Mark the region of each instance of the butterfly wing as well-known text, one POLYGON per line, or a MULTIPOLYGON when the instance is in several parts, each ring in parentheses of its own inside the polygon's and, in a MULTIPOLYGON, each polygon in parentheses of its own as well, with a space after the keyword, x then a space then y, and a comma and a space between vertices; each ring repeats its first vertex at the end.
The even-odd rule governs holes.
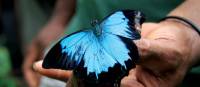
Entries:
MULTIPOLYGON (((144 16, 141 12, 133 10, 120 10, 122 11, 117 11, 105 18, 101 24, 100 23, 100 27, 102 30, 102 34, 100 39, 102 39, 100 42, 105 51, 116 61, 116 63, 123 67, 124 67, 125 70, 123 71, 127 71, 135 65, 133 63, 137 61, 139 57, 136 45, 131 41, 134 40, 135 40, 140 38, 140 34, 136 29, 135 25, 138 23, 136 23, 137 21, 140 25, 143 21, 144 23, 144 16), (128 61, 130 62, 127 62, 128 61)), ((112 67, 114 66, 109 66, 112 67)))
POLYGON ((122 77, 123 77, 128 74, 129 70, 134 67, 135 67, 134 61, 129 54, 130 53, 134 51, 135 54, 136 52, 136 55, 134 55, 134 58, 138 58, 137 48, 135 44, 133 44, 132 40, 118 36, 108 33, 104 33, 101 35, 102 36, 98 38, 99 42, 100 45, 104 55, 100 54, 97 54, 102 56, 98 58, 100 74, 95 72, 98 76, 97 75, 99 82, 103 82, 110 81, 108 82, 116 81, 120 81, 122 77), (109 66, 104 66, 107 65, 108 65, 109 63, 109 66), (128 48, 129 47, 131 48, 128 48))
POLYGON ((42 67, 43 66, 45 68, 56 68, 68 70, 74 69, 80 62, 82 59, 87 48, 90 44, 91 43, 90 38, 89 38, 92 32, 89 30, 85 31, 82 31, 75 33, 72 34, 67 36, 62 39, 53 47, 50 50, 47 54, 44 59, 42 67))
POLYGON ((130 10, 119 10, 121 11, 117 11, 112 14, 104 19, 102 23, 101 22, 100 26, 102 29, 102 31, 108 33, 121 36, 124 37, 132 39, 139 39, 140 37, 140 35, 138 31, 136 30, 135 25, 137 24, 136 22, 140 23, 139 24, 139 25, 143 23, 145 19, 144 18, 144 13, 143 15, 140 11, 130 10))

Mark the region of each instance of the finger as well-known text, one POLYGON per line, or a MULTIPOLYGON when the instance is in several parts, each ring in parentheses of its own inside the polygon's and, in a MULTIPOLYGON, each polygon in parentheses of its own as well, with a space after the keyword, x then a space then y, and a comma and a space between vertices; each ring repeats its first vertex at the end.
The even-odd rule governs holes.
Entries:
POLYGON ((129 79, 125 77, 125 79, 124 77, 121 81, 120 87, 144 87, 141 83, 135 80, 129 79))
MULTIPOLYGON (((129 71, 129 72, 128 76, 125 76, 121 81, 121 85, 120 83, 121 86, 119 87, 144 87, 143 84, 138 81, 136 77, 136 68, 132 69, 129 71)), ((137 67, 137 66, 136 65, 136 67, 137 67)))
MULTIPOLYGON (((136 76, 136 72, 135 68, 134 68, 130 70, 128 76, 126 77, 129 77, 134 80, 137 80, 136 76)), ((137 66, 136 65, 136 67, 137 67, 137 66)))
POLYGON ((150 69, 150 70, 158 72, 173 69, 177 67, 180 61, 180 53, 176 48, 177 44, 176 46, 175 43, 172 42, 167 40, 152 40, 142 39, 140 40, 134 41, 138 48, 139 53, 140 57, 139 64, 146 68, 150 69))
POLYGON ((132 78, 132 76, 127 76, 125 77, 121 80, 120 87, 144 87, 144 85, 136 80, 137 79, 132 78))
POLYGON ((35 71, 36 71, 41 74, 46 76, 49 77, 63 81, 67 81, 70 77, 72 75, 72 71, 57 69, 46 69, 42 68, 42 62, 44 61, 38 61, 40 62, 36 62, 33 67, 35 71))

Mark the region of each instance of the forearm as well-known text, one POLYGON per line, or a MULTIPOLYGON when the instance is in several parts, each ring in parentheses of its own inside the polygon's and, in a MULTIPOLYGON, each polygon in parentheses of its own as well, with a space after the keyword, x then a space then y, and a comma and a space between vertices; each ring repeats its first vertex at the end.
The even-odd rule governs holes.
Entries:
POLYGON ((50 23, 59 24, 61 26, 66 26, 70 20, 73 15, 75 11, 76 0, 57 0, 53 13, 50 20, 50 23))
POLYGON ((62 35, 65 30, 64 30, 67 25, 70 21, 70 20, 73 15, 75 11, 75 8, 76 0, 57 0, 57 2, 54 9, 53 13, 50 19, 47 24, 47 25, 44 26, 44 27, 39 33, 36 38, 37 41, 38 39, 39 44, 42 49, 49 45, 52 41, 56 40, 62 35))
POLYGON ((172 15, 184 17, 192 21, 199 26, 200 26, 200 0, 185 0, 185 2, 184 2, 179 6, 175 9, 168 14, 171 15, 172 15))

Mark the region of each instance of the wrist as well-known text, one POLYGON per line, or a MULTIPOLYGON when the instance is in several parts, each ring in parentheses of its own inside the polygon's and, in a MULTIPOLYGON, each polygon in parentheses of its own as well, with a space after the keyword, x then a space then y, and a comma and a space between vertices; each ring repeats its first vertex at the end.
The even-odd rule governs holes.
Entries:
POLYGON ((169 25, 183 30, 187 29, 186 30, 190 29, 188 30, 192 30, 190 26, 186 23, 185 23, 182 21, 175 19, 161 19, 160 24, 161 24, 169 25))
POLYGON ((186 26, 190 27, 191 28, 195 31, 200 35, 200 28, 196 25, 198 24, 196 24, 192 21, 186 18, 178 16, 168 16, 160 20, 161 21, 169 19, 176 21, 185 25, 186 26))

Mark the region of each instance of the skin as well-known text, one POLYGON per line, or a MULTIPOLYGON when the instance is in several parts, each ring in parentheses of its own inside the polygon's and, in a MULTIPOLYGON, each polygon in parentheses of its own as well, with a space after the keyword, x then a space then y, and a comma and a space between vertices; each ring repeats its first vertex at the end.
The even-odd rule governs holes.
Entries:
POLYGON ((51 18, 50 18, 48 22, 41 30, 38 34, 27 47, 26 50, 28 51, 26 51, 24 60, 23 67, 24 76, 26 80, 29 87, 39 87, 40 75, 34 71, 32 67, 35 62, 42 59, 43 58, 42 56, 44 52, 44 49, 53 41, 59 38, 63 33, 65 28, 73 15, 75 11, 75 9, 74 7, 76 2, 73 0, 57 0, 54 11, 51 18))
MULTIPOLYGON (((141 61, 140 62, 135 69, 133 69, 130 71, 128 76, 123 78, 121 82, 121 87, 174 87, 178 86, 183 79, 187 71, 191 69, 192 66, 198 63, 200 59, 200 55, 198 52, 200 51, 200 47, 198 46, 200 43, 200 37, 197 32, 192 29, 186 24, 180 22, 180 21, 169 19, 171 20, 167 20, 160 23, 146 23, 143 25, 142 32, 142 39, 138 41, 135 41, 137 45, 139 48, 139 52, 141 57, 141 61)), ((199 26, 200 26, 200 22, 199 18, 200 18, 198 11, 200 11, 200 10, 199 6, 200 2, 199 0, 188 0, 171 12, 169 15, 172 15, 184 17, 192 21, 199 26)))
MULTIPOLYGON (((142 38, 136 41, 132 41, 137 45, 139 51, 140 57, 140 61, 136 67, 130 71, 128 76, 124 77, 121 81, 121 87, 174 87, 178 86, 183 79, 187 71, 191 69, 191 67, 199 62, 200 58, 200 54, 197 52, 200 52, 200 37, 197 32, 194 31, 191 27, 184 23, 180 21, 172 19, 168 19, 159 23, 143 23, 141 31, 142 38)), ((184 17, 192 21, 200 27, 200 16, 198 12, 200 12, 200 0, 186 0, 185 2, 169 13, 169 15, 174 15, 184 17)), ((68 87, 73 87, 71 76, 73 76, 70 71, 65 71, 53 69, 43 69, 41 66, 42 61, 34 63, 34 69, 41 74, 54 78, 58 79, 63 80, 69 79, 68 83, 68 87)))
POLYGON ((199 43, 200 45, 200 39, 195 37, 199 37, 199 36, 196 32, 189 28, 179 23, 174 23, 174 21, 169 20, 164 22, 156 24, 148 23, 150 24, 144 24, 143 30, 143 36, 141 40, 137 41, 135 41, 138 47, 139 47, 139 51, 141 58, 140 62, 136 67, 136 68, 130 71, 128 76, 123 78, 121 82, 121 87, 174 87, 178 86, 183 79, 186 73, 192 66, 197 59, 199 62, 199 57, 193 58, 192 58, 194 50, 200 50, 198 46, 199 43), (149 29, 149 27, 151 27, 154 29, 150 30, 146 30, 144 29, 149 29), (195 45, 196 49, 192 47, 195 45))

